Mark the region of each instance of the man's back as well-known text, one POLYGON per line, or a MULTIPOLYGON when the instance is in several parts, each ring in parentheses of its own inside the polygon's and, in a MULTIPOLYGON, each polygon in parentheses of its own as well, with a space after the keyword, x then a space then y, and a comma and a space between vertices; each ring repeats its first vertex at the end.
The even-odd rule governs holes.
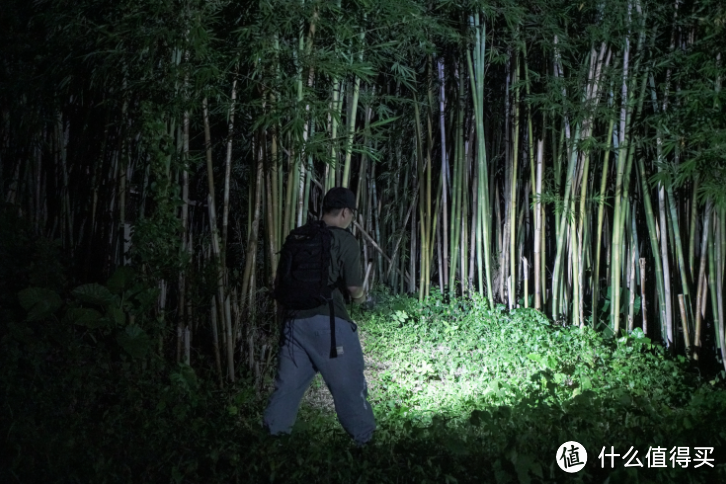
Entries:
MULTIPOLYGON (((328 285, 336 287, 332 292, 335 316, 346 320, 351 321, 346 308, 343 292, 348 286, 363 286, 363 276, 360 261, 360 250, 357 240, 349 231, 334 227, 330 227, 332 236, 330 253, 331 261, 329 268, 328 285)), ((285 319, 294 319, 305 318, 317 315, 329 316, 329 304, 323 304, 316 308, 304 310, 286 310, 285 319)))

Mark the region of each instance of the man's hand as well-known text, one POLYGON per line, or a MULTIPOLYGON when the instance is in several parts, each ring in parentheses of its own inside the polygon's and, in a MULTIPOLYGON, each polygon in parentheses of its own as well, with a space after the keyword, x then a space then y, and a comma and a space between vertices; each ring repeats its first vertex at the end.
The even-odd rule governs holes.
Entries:
POLYGON ((347 289, 348 289, 354 304, 362 304, 365 300, 366 296, 363 287, 359 286, 348 286, 347 289))

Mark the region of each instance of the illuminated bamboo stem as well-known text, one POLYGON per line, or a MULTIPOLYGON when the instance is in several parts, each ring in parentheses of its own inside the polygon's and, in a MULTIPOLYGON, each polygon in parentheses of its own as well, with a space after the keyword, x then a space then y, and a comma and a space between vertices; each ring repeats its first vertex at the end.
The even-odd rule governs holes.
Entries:
POLYGON ((471 85, 476 127, 477 151, 476 149, 478 186, 477 201, 477 253, 479 290, 482 297, 484 294, 484 281, 482 270, 484 268, 486 275, 487 296, 490 307, 494 305, 491 272, 490 246, 489 199, 489 185, 483 115, 486 36, 486 26, 483 22, 480 26, 479 12, 470 18, 470 24, 475 30, 474 58, 473 63, 471 52, 467 51, 467 60, 471 85))
POLYGON ((712 204, 710 197, 706 204, 706 212, 704 217, 703 234, 702 234, 698 280, 697 304, 694 341, 694 359, 698 360, 700 355, 703 311, 705 304, 703 301, 705 294, 707 288, 705 284, 706 277, 705 275, 707 255, 707 247, 710 228, 709 223, 711 218, 712 204))
POLYGON ((534 267, 535 273, 534 306, 536 310, 541 310, 542 306, 541 261, 542 233, 542 206, 541 202, 542 190, 543 162, 543 141, 538 139, 537 146, 536 179, 535 198, 535 225, 534 248, 534 267))

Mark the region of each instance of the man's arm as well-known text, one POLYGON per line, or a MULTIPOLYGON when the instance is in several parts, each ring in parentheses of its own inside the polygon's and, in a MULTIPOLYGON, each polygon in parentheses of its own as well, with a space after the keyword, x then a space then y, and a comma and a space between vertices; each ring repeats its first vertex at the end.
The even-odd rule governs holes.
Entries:
POLYGON ((349 233, 341 234, 340 241, 341 247, 342 277, 352 299, 354 304, 362 304, 365 300, 365 292, 363 288, 364 280, 360 262, 360 248, 353 235, 349 233))
POLYGON ((365 294, 364 290, 362 286, 346 286, 349 292, 353 301, 353 303, 358 304, 362 304, 365 300, 365 294))

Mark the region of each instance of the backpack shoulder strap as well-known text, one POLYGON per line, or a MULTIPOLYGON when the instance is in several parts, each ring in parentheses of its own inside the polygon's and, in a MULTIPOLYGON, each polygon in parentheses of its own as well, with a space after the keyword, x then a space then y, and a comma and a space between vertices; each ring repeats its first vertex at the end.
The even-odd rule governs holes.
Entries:
MULTIPOLYGON (((337 283, 332 286, 328 286, 329 293, 328 297, 331 340, 331 345, 329 357, 331 358, 337 358, 338 354, 337 349, 336 332, 335 317, 334 300, 332 294, 333 288, 337 286, 337 283)), ((332 249, 333 230, 340 230, 344 231, 346 230, 333 226, 328 226, 324 221, 320 221, 322 227, 327 230, 328 237, 327 248, 328 252, 332 249)))

